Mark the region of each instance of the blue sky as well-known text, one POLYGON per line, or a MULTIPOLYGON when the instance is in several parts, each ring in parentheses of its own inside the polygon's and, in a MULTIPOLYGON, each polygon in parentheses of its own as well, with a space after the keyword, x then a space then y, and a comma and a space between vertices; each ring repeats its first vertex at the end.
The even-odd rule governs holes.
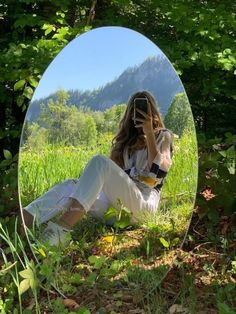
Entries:
POLYGON ((56 57, 50 64, 44 73, 33 95, 32 101, 49 95, 55 92, 58 88, 86 90, 87 89, 91 90, 103 85, 119 76, 127 67, 139 64, 149 57, 156 56, 162 53, 160 49, 148 39, 139 33, 130 29, 121 27, 101 27, 92 30, 81 35, 70 42, 56 57))

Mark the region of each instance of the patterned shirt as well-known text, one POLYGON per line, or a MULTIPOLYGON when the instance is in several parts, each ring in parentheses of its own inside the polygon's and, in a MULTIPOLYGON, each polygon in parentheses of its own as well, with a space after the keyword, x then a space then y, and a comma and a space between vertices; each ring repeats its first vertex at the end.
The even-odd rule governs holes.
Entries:
POLYGON ((158 152, 152 162, 151 168, 149 170, 148 163, 148 152, 147 147, 140 150, 135 151, 130 157, 128 154, 128 149, 126 148, 123 153, 124 163, 124 171, 136 182, 138 186, 145 187, 153 188, 159 192, 162 187, 164 178, 169 170, 171 166, 172 162, 172 153, 173 149, 172 144, 173 138, 173 134, 170 130, 162 128, 156 137, 156 146, 158 152))

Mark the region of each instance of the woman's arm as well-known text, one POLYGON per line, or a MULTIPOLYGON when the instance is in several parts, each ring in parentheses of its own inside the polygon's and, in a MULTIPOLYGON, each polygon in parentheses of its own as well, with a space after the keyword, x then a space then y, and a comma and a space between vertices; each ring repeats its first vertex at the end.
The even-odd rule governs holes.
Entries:
POLYGON ((153 127, 150 103, 148 103, 148 113, 146 113, 137 108, 136 110, 143 115, 144 118, 136 118, 136 121, 142 122, 134 127, 138 127, 136 128, 142 127, 144 133, 146 137, 148 154, 148 160, 147 165, 148 169, 151 173, 151 175, 156 176, 161 175, 165 175, 168 171, 171 165, 171 154, 172 136, 169 130, 159 131, 162 133, 158 136, 161 136, 160 151, 158 150, 154 132, 153 127))
POLYGON ((159 171, 167 173, 171 166, 172 162, 171 150, 172 148, 172 135, 170 131, 168 130, 163 130, 161 136, 161 141, 159 150, 153 160, 150 169, 150 171, 156 174, 158 174, 159 171))
POLYGON ((155 134, 154 134, 152 118, 151 109, 150 103, 148 101, 148 113, 146 113, 137 108, 135 109, 144 116, 142 117, 144 118, 137 118, 134 120, 141 122, 140 124, 134 126, 137 127, 142 127, 144 133, 146 137, 147 146, 148 154, 148 166, 149 170, 150 170, 153 161, 158 152, 157 150, 156 143, 155 134))
POLYGON ((158 153, 156 142, 155 135, 153 129, 151 131, 147 132, 146 133, 147 148, 148 154, 148 168, 150 171, 152 164, 153 160, 154 160, 158 153))

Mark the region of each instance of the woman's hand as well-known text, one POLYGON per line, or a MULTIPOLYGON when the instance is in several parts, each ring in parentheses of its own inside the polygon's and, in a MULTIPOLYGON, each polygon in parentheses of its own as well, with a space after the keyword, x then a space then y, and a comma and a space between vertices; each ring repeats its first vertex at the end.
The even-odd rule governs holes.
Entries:
POLYGON ((139 121, 142 122, 134 126, 137 128, 138 128, 142 127, 143 129, 144 134, 147 135, 153 132, 153 124, 151 111, 151 107, 149 101, 148 104, 148 113, 146 113, 143 111, 137 108, 136 107, 136 111, 140 113, 146 119, 144 119, 140 117, 135 118, 135 121, 139 121))

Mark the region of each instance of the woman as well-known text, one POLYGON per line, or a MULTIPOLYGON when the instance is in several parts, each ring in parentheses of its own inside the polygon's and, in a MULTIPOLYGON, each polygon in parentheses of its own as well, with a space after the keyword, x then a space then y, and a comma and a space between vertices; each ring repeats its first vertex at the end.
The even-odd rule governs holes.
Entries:
POLYGON ((49 221, 42 238, 43 241, 48 241, 52 245, 57 245, 60 243, 66 243, 66 235, 81 218, 85 214, 89 211, 94 216, 101 219, 109 206, 116 207, 119 198, 123 205, 132 211, 131 223, 141 222, 147 214, 155 213, 158 207, 160 199, 160 194, 164 179, 171 165, 172 151, 172 134, 169 130, 165 129, 154 98, 150 93, 146 91, 134 93, 129 99, 125 113, 119 124, 119 129, 117 134, 112 141, 110 158, 101 155, 97 155, 92 158, 86 166, 82 175, 79 179, 74 179, 67 180, 55 186, 42 196, 37 199, 23 209, 24 220, 27 226, 31 226, 34 216, 39 213, 39 224, 49 220, 59 212, 64 211, 64 213, 57 224, 49 221), (134 108, 134 104, 137 98, 147 99, 148 107, 147 113, 137 108, 134 108))

